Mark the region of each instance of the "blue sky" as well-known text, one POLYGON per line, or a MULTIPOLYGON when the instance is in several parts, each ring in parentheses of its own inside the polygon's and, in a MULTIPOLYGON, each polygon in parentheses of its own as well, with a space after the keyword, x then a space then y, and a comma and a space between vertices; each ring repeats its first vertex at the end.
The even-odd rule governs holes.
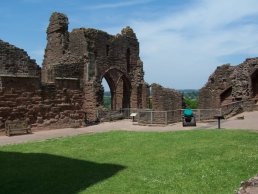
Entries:
POLYGON ((31 57, 37 60, 37 64, 41 65, 46 43, 46 30, 51 13, 55 11, 64 13, 69 17, 69 32, 74 28, 87 27, 100 29, 114 35, 120 32, 123 27, 130 26, 134 29, 140 43, 140 54, 141 58, 144 63, 145 79, 149 84, 155 82, 167 87, 178 89, 200 89, 206 82, 211 73, 221 64, 230 63, 233 65, 241 63, 246 58, 258 56, 258 0, 126 0, 108 0, 110 1, 99 0, 0 0, 0 39, 8 42, 26 50, 31 57))

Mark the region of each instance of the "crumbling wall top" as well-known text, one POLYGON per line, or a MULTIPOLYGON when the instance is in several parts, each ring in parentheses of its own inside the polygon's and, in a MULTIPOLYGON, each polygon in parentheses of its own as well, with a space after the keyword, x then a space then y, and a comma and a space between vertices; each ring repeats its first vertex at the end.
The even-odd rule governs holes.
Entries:
POLYGON ((158 84, 154 83, 151 85, 152 99, 152 106, 153 110, 159 111, 170 110, 174 110, 181 109, 182 107, 182 102, 183 96, 180 92, 173 89, 167 88, 165 88, 158 84))
POLYGON ((56 12, 54 12, 51 16, 49 21, 49 25, 47 29, 47 32, 48 34, 51 33, 58 31, 68 31, 68 26, 69 22, 68 21, 68 17, 64 14, 56 12))
POLYGON ((136 35, 131 27, 127 26, 128 27, 123 28, 121 32, 122 35, 133 38, 137 39, 136 36, 136 35))
POLYGON ((0 75, 2 76, 6 75, 11 76, 9 75, 20 76, 39 76, 40 72, 40 67, 37 65, 35 60, 31 59, 28 55, 26 51, 8 43, 1 40, 0 41, 0 75))

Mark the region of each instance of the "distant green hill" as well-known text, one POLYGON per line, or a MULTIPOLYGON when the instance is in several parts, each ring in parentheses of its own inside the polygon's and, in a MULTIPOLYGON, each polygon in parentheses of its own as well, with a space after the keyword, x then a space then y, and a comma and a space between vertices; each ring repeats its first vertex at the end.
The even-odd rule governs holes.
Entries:
POLYGON ((183 90, 178 90, 183 94, 184 100, 184 101, 188 107, 193 108, 191 109, 196 109, 198 108, 199 100, 199 90, 191 89, 185 89, 183 90))
POLYGON ((198 99, 199 97, 199 90, 191 89, 184 89, 180 90, 177 90, 183 94, 184 98, 194 99, 198 99))
MULTIPOLYGON (((191 108, 195 109, 198 108, 199 96, 199 90, 193 89, 180 89, 182 90, 177 90, 182 93, 185 100, 184 100, 187 105, 191 108)), ((109 109, 111 108, 111 95, 110 91, 105 91, 104 94, 104 106, 109 109)))
POLYGON ((110 91, 105 91, 104 94, 104 96, 111 96, 111 95, 110 91))
MULTIPOLYGON (((196 99, 199 97, 199 90, 193 89, 182 89, 177 91, 181 92, 184 96, 185 98, 196 99)), ((111 95, 110 91, 105 91, 104 94, 104 96, 111 96, 111 95)))

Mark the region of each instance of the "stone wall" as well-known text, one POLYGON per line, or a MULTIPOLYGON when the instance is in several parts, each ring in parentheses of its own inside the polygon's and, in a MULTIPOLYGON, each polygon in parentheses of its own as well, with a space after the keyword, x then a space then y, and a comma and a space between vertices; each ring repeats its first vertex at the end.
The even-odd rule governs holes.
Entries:
POLYGON ((69 90, 65 89, 61 90, 57 90, 54 86, 49 86, 45 85, 38 90, 30 91, 23 88, 3 91, 0 94, 0 121, 1 125, 0 127, 4 127, 3 124, 7 119, 12 120, 18 119, 22 119, 27 120, 30 124, 34 124, 34 126, 43 127, 54 127, 59 128, 75 126, 78 127, 83 124, 84 112, 82 111, 82 107, 84 96, 80 91, 76 90, 69 90))
POLYGON ((167 88, 165 88, 155 83, 151 85, 152 97, 152 109, 155 111, 164 111, 173 110, 182 109, 182 101, 183 97, 181 93, 175 90, 167 88))
POLYGON ((4 75, 0 76, 1 89, 0 91, 7 92, 13 91, 20 90, 31 92, 32 92, 36 91, 40 89, 40 78, 38 77, 27 77, 9 76, 11 75, 3 76, 4 75))
MULTIPOLYGON (((129 27, 125 27, 118 35, 111 35, 98 29, 84 28, 74 29, 68 33, 68 19, 66 15, 56 12, 51 15, 47 32, 47 44, 44 57, 42 69, 29 57, 25 51, 0 40, 0 120, 2 124, 8 119, 26 119, 30 123, 36 126, 66 127, 70 123, 76 123, 77 127, 85 121, 93 122, 98 120, 97 113, 104 110, 103 103, 103 97, 104 89, 102 85, 102 79, 106 80, 111 90, 112 108, 115 112, 123 108, 138 108, 140 109, 149 108, 149 101, 150 87, 144 80, 143 63, 139 56, 139 44, 135 32, 129 27)), ((152 85, 153 105, 153 110, 171 110, 180 109, 182 105, 182 95, 177 91, 154 84, 152 85)))
POLYGON ((220 95, 228 89, 230 90, 230 88, 232 85, 232 81, 233 77, 231 76, 235 67, 231 66, 227 64, 217 67, 217 68, 213 74, 209 77, 208 81, 204 87, 200 89, 199 100, 199 107, 200 109, 219 108, 222 102, 220 101, 222 100, 220 95))
MULTIPOLYGON (((68 33, 68 17, 61 13, 52 13, 47 31, 47 45, 45 51, 45 57, 43 62, 42 79, 42 83, 54 83, 60 85, 60 79, 65 80, 73 78, 79 82, 80 89, 85 92, 85 100, 83 108, 89 117, 94 120, 97 111, 103 109, 103 88, 101 85, 103 79, 106 79, 111 91, 112 99, 112 110, 118 110, 122 108, 144 108, 148 107, 148 103, 146 99, 146 89, 144 79, 143 64, 139 56, 139 43, 133 30, 129 27, 122 29, 121 33, 114 36, 100 30, 89 28, 84 28, 74 29, 68 33)), ((68 86, 72 87, 73 83, 68 86)), ((77 87, 72 89, 78 89, 77 87)))
MULTIPOLYGON (((68 78, 57 77, 56 83, 48 84, 41 84, 40 67, 36 64, 35 60, 30 59, 30 58, 25 51, 1 40, 0 41, 0 128, 4 127, 4 122, 8 119, 12 120, 17 119, 24 119, 35 126, 54 127, 61 128, 59 127, 77 126, 77 127, 81 125, 85 116, 82 108, 85 98, 79 82, 75 75, 68 78)), ((74 68, 69 70, 73 75, 80 71, 74 68)))
POLYGON ((258 71, 258 58, 251 58, 247 59, 242 63, 236 67, 232 75, 233 79, 232 95, 234 99, 239 100, 243 100, 250 99, 256 97, 257 97, 257 87, 258 79, 257 75, 258 71))
POLYGON ((5 75, 26 76, 40 76, 40 67, 37 65, 35 60, 31 59, 25 51, 10 44, 1 40, 0 41, 0 75, 5 75))
POLYGON ((210 76, 208 81, 204 87, 200 91, 200 108, 218 108, 225 105, 236 102, 243 101, 248 101, 251 103, 243 103, 245 104, 249 104, 246 110, 250 110, 255 109, 258 97, 258 58, 249 58, 239 65, 235 66, 225 65, 218 67, 214 73, 210 76))
POLYGON ((103 86, 101 85, 103 78, 108 82, 112 96, 112 109, 117 110, 124 108, 144 108, 148 106, 148 86, 144 81, 143 64, 139 56, 139 43, 135 34, 130 27, 123 28, 121 33, 114 36, 100 30, 85 28, 74 29, 68 33, 68 19, 66 15, 56 12, 51 15, 47 32, 47 44, 44 57, 42 69, 29 57, 25 51, 0 40, 0 78, 1 120, 11 119, 24 117, 31 123, 46 123, 49 119, 53 124, 64 118, 77 119, 82 119, 86 114, 89 121, 97 121, 96 112, 103 110, 103 86), (81 113, 78 117, 74 115, 81 113))

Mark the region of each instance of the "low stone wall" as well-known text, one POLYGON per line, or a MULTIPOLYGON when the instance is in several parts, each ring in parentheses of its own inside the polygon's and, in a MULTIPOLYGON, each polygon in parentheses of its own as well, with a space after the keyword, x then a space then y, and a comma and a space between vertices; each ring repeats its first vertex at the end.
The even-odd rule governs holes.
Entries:
POLYGON ((155 83, 151 85, 152 91, 152 109, 155 111, 161 111, 174 110, 181 109, 182 107, 182 101, 183 97, 181 93, 175 90, 167 88, 165 88, 155 83))
POLYGON ((0 92, 0 128, 4 127, 4 123, 7 119, 11 120, 20 119, 26 119, 29 123, 39 127, 50 127, 59 128, 77 126, 81 125, 83 121, 84 115, 82 108, 84 97, 83 92, 79 90, 71 90, 67 89, 57 90, 54 85, 50 86, 42 86, 41 89, 31 92, 23 89, 9 90, 0 92))

